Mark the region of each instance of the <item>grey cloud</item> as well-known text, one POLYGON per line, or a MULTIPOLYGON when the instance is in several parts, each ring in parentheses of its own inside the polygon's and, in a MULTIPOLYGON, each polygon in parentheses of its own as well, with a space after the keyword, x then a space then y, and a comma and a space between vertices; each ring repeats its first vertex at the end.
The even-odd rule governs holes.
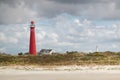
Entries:
POLYGON ((52 1, 60 3, 64 3, 63 4, 65 3, 70 4, 83 4, 96 3, 103 3, 111 1, 109 0, 49 0, 52 1))
POLYGON ((4 4, 2 5, 6 4, 10 7, 15 7, 19 5, 20 5, 22 0, 0 0, 0 4, 4 4))
POLYGON ((15 0, 11 0, 11 2, 9 2, 10 0, 9 1, 5 0, 6 1, 3 0, 3 3, 1 0, 0 9, 0 16, 1 20, 0 18, 0 24, 10 24, 23 23, 30 19, 31 18, 35 17, 35 16, 37 13, 27 7, 24 2, 21 1, 23 0, 17 0, 19 1, 15 0))
MULTIPOLYGON (((95 18, 100 19, 119 19, 120 17, 119 15, 120 9, 117 7, 120 1, 118 0, 43 0, 45 1, 38 0, 34 0, 36 1, 32 3, 34 4, 35 2, 37 12, 41 15, 38 16, 51 17, 53 17, 62 13, 66 13, 79 16, 84 16, 90 18, 97 19, 95 18), (74 4, 75 3, 77 4, 74 4)), ((29 2, 26 0, 26 3, 31 6, 32 1, 30 2, 29 2)))
MULTIPOLYGON (((37 16, 41 17, 39 16, 50 17, 54 17, 58 15, 63 13, 67 13, 73 15, 79 16, 83 16, 90 19, 105 19, 109 20, 110 19, 120 19, 120 17, 119 12, 120 14, 120 8, 116 6, 119 6, 119 2, 120 2, 119 0, 48 0, 40 1, 36 0, 37 3, 35 4, 37 5, 36 10, 37 11, 39 15, 37 16)), ((31 2, 26 2, 29 3, 31 2)))
POLYGON ((77 16, 82 16, 91 19, 104 19, 108 20, 115 19, 120 19, 120 14, 119 16, 120 10, 119 5, 120 1, 118 0, 0 0, 0 11, 1 9, 0 16, 1 17, 0 22, 1 24, 10 23, 20 23, 25 21, 29 19, 30 18, 51 18, 56 17, 56 16, 61 14, 66 13, 77 16), (21 5, 21 10, 20 8, 21 5))

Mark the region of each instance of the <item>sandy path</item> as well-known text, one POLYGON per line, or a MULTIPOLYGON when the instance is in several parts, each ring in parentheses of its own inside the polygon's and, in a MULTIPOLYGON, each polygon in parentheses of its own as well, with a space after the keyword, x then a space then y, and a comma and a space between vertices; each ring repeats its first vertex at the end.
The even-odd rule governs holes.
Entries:
POLYGON ((88 70, 84 71, 86 70, 82 71, 32 71, 16 70, 1 70, 0 73, 0 80, 120 80, 120 71, 118 70, 114 71, 116 70, 109 71, 111 70, 107 71, 96 71, 88 70))

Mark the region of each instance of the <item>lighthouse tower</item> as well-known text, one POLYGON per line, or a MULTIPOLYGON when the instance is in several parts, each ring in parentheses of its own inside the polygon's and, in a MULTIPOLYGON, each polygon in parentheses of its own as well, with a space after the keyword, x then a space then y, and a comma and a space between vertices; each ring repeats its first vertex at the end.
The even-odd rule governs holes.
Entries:
POLYGON ((35 25, 34 21, 31 21, 30 30, 30 40, 29 49, 29 53, 32 55, 36 55, 36 44, 35 31, 35 25))

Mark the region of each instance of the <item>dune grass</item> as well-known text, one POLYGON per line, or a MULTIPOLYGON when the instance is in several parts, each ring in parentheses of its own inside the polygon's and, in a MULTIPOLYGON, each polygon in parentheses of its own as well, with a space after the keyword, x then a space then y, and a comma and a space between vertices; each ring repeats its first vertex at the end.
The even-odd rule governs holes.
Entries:
POLYGON ((69 52, 64 54, 60 54, 46 55, 37 56, 23 55, 19 56, 0 54, 0 66, 16 65, 32 65, 47 66, 54 66, 69 65, 120 65, 120 52, 112 52, 108 51, 106 52, 97 52, 86 54, 88 53, 74 52, 73 53, 69 52))

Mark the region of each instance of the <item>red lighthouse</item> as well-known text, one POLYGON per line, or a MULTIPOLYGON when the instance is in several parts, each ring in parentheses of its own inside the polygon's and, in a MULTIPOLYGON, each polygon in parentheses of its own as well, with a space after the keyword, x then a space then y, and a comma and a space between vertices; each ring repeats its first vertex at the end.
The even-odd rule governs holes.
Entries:
POLYGON ((30 40, 29 49, 29 53, 32 55, 36 55, 36 44, 35 31, 35 26, 34 21, 31 21, 30 30, 30 40))

